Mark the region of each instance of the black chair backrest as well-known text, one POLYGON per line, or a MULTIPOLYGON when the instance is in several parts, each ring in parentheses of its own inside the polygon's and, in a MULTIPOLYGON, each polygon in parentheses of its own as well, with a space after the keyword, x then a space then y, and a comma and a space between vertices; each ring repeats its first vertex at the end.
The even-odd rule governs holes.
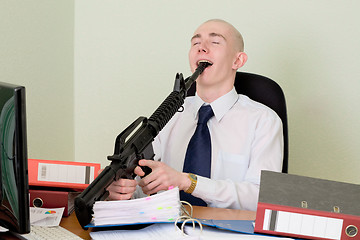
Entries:
MULTIPOLYGON (((251 73, 241 72, 237 72, 234 85, 237 93, 242 94, 247 96, 253 100, 261 103, 269 107, 275 111, 281 119, 283 125, 284 147, 284 153, 282 173, 288 173, 288 135, 287 112, 286 105, 285 96, 280 86, 274 81, 269 78, 259 75, 251 73)), ((189 96, 195 95, 196 89, 196 84, 193 84, 186 94, 189 96)))

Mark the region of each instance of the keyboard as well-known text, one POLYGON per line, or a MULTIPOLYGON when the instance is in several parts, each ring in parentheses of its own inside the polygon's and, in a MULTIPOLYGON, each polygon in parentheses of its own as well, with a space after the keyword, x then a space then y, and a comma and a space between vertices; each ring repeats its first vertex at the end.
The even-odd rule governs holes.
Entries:
POLYGON ((28 240, 55 240, 53 239, 60 240, 76 240, 83 239, 78 236, 64 228, 60 226, 53 227, 37 226, 31 226, 31 230, 30 233, 21 235, 21 237, 22 237, 28 240))

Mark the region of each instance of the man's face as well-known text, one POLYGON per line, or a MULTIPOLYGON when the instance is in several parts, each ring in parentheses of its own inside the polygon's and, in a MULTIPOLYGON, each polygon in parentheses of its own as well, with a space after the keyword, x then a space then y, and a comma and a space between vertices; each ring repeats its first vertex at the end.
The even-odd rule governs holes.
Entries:
POLYGON ((215 85, 226 81, 232 81, 233 71, 238 69, 234 65, 238 53, 235 49, 235 41, 231 27, 222 22, 207 22, 200 26, 195 32, 191 40, 191 47, 189 53, 189 61, 192 72, 194 72, 200 61, 207 61, 213 64, 206 68, 197 80, 198 84, 205 86, 215 85))

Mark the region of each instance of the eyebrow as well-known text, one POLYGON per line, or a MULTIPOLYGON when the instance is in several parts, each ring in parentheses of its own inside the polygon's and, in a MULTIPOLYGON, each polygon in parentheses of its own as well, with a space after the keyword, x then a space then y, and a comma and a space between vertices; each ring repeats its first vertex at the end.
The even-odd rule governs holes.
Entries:
MULTIPOLYGON (((209 36, 212 37, 220 37, 224 39, 226 42, 226 38, 221 34, 217 33, 210 33, 209 36)), ((201 34, 196 34, 191 38, 191 42, 193 39, 200 38, 201 38, 201 34)))

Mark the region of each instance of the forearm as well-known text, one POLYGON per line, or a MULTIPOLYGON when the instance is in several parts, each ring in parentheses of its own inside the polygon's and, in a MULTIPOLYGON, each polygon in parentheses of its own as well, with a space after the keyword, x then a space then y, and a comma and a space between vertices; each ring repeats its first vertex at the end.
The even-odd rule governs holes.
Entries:
POLYGON ((198 176, 197 179, 197 184, 195 189, 192 195, 203 199, 207 203, 209 207, 225 208, 236 209, 240 209, 256 211, 259 191, 259 184, 247 181, 239 182, 235 182, 231 180, 214 180, 198 176))

